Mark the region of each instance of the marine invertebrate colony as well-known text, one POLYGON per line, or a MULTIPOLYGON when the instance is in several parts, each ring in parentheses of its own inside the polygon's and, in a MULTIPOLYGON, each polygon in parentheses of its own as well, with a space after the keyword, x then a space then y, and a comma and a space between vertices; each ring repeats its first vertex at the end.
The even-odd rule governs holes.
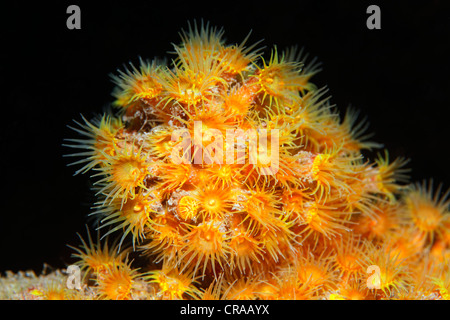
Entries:
POLYGON ((181 34, 181 43, 174 45, 174 58, 168 66, 164 61, 144 61, 113 76, 116 113, 105 114, 91 121, 85 119, 74 128, 85 139, 70 139, 68 146, 82 150, 68 155, 80 158, 72 164, 81 165, 77 172, 92 172, 97 200, 94 213, 100 230, 107 230, 103 242, 113 238, 119 239, 113 250, 91 242, 76 250, 77 264, 81 266, 90 287, 98 298, 123 299, 143 298, 158 299, 339 299, 448 298, 450 224, 447 195, 433 194, 432 187, 407 185, 403 159, 390 160, 387 152, 372 162, 363 158, 361 150, 379 148, 378 144, 367 140, 364 122, 358 122, 355 112, 349 111, 342 120, 326 94, 326 89, 316 87, 310 80, 320 69, 319 63, 293 48, 283 51, 273 48, 269 59, 263 59, 258 43, 247 46, 248 36, 241 44, 227 45, 223 39, 223 31, 203 24, 191 26, 181 34), (135 265, 127 257, 132 251, 140 253, 140 265, 135 265), (366 274, 369 266, 379 267, 374 275, 366 274))

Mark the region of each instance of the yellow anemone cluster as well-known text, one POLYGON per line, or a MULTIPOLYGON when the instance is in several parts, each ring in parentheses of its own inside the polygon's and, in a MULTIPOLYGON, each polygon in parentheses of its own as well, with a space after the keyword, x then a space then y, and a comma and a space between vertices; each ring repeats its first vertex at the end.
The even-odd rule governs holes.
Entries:
POLYGON ((309 81, 319 70, 319 64, 292 48, 281 52, 275 47, 266 61, 256 45, 247 46, 248 36, 241 44, 227 45, 223 39, 223 31, 203 24, 191 26, 181 34, 182 41, 174 46, 175 57, 169 66, 158 60, 148 62, 141 60, 139 65, 112 77, 117 86, 113 93, 119 112, 81 123, 75 129, 85 139, 70 139, 70 146, 82 150, 70 155, 82 158, 74 163, 84 165, 77 172, 93 171, 94 187, 98 199, 93 213, 101 230, 107 230, 105 235, 119 239, 114 246, 89 241, 76 250, 77 263, 82 269, 86 283, 98 298, 117 299, 145 298, 150 299, 449 299, 450 222, 447 195, 426 184, 408 185, 404 159, 391 160, 385 151, 374 162, 363 158, 362 151, 379 148, 379 144, 367 140, 366 123, 358 120, 356 111, 349 110, 342 119, 330 101, 326 89, 317 87, 309 81), (133 262, 128 256, 134 253, 140 257, 133 262))

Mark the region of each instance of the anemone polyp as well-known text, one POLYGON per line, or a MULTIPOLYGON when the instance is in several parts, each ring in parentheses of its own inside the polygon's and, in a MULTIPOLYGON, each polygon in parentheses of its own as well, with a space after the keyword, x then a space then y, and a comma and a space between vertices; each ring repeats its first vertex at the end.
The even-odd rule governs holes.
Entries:
POLYGON ((209 267, 216 275, 216 263, 222 267, 225 263, 229 264, 226 260, 230 251, 228 241, 225 232, 221 230, 220 225, 214 222, 214 220, 208 223, 202 223, 196 226, 190 227, 189 231, 185 236, 185 243, 181 249, 180 264, 184 264, 182 270, 195 265, 193 269, 193 276, 199 271, 204 275, 207 267, 209 267), (200 264, 203 264, 203 268, 199 270, 200 264))
POLYGON ((438 234, 445 233, 444 226, 445 222, 449 220, 449 212, 448 208, 450 203, 450 199, 447 199, 450 193, 450 189, 443 195, 439 194, 442 188, 441 184, 436 191, 433 191, 432 179, 430 180, 428 186, 427 186, 425 182, 411 186, 410 190, 405 198, 405 203, 407 207, 407 213, 408 217, 415 227, 429 236, 432 237, 438 234))
POLYGON ((78 126, 79 128, 68 126, 70 128, 86 138, 87 139, 64 139, 73 144, 64 144, 65 146, 84 150, 86 151, 64 155, 68 157, 81 157, 83 158, 69 165, 75 165, 84 164, 84 166, 76 171, 75 174, 84 173, 92 169, 101 164, 106 159, 105 155, 113 156, 115 152, 115 145, 118 140, 118 136, 124 125, 120 118, 115 118, 108 115, 103 115, 100 119, 96 118, 91 122, 82 117, 84 124, 74 121, 78 126))
POLYGON ((79 248, 72 247, 76 253, 71 256, 78 258, 77 264, 84 272, 84 277, 93 275, 98 277, 100 275, 111 266, 114 265, 118 266, 123 263, 128 250, 123 250, 119 253, 118 247, 116 244, 110 245, 105 240, 102 245, 98 236, 97 242, 94 243, 90 234, 89 229, 87 233, 88 237, 88 243, 79 235, 80 240, 82 244, 79 248))
POLYGON ((129 108, 131 104, 141 99, 149 100, 158 96, 162 92, 162 87, 158 80, 160 68, 156 61, 148 62, 140 59, 140 65, 139 69, 132 65, 131 66, 132 70, 125 70, 125 72, 119 70, 119 76, 112 75, 112 80, 117 86, 112 95, 116 98, 114 105, 129 108))
POLYGON ((242 272, 246 272, 247 268, 251 274, 255 271, 253 269, 256 261, 258 264, 263 258, 264 250, 262 246, 262 242, 252 235, 252 233, 248 231, 240 231, 239 233, 234 235, 231 239, 229 245, 232 252, 232 258, 231 269, 236 267, 242 272))
POLYGON ((263 67, 259 69, 256 75, 261 88, 260 90, 264 93, 263 100, 268 96, 270 106, 274 101, 277 106, 281 104, 280 99, 288 98, 293 99, 298 99, 298 95, 297 93, 306 83, 303 75, 301 72, 302 63, 297 61, 290 61, 286 58, 287 56, 285 52, 280 56, 275 47, 275 49, 268 64, 263 60, 263 67))
POLYGON ((113 201, 108 205, 105 206, 103 201, 99 203, 96 209, 98 209, 91 214, 95 215, 99 215, 99 229, 107 228, 112 226, 104 235, 103 237, 107 237, 112 233, 120 230, 123 232, 119 244, 119 248, 127 235, 131 232, 132 236, 133 248, 136 242, 141 242, 145 237, 144 233, 145 229, 150 222, 150 213, 153 212, 152 205, 155 201, 153 198, 148 195, 139 192, 133 199, 129 198, 122 204, 122 199, 118 198, 113 201))
POLYGON ((132 297, 132 291, 134 284, 135 280, 139 275, 135 270, 131 269, 129 265, 125 264, 126 265, 113 265, 108 267, 97 280, 98 286, 99 296, 104 299, 111 300, 130 300, 132 297))
POLYGON ((232 206, 232 201, 229 190, 225 188, 221 188, 216 185, 205 185, 207 186, 200 185, 193 194, 194 198, 199 205, 199 212, 205 216, 213 219, 216 218, 223 218, 227 213, 231 212, 232 206))
POLYGON ((200 204, 199 203, 194 197, 186 195, 182 197, 179 201, 177 206, 178 214, 182 219, 186 220, 190 220, 196 218, 200 204))
POLYGON ((182 273, 176 268, 172 269, 164 265, 161 270, 152 271, 148 277, 150 280, 158 285, 160 289, 159 295, 164 299, 175 300, 180 300, 187 296, 191 296, 192 298, 196 298, 199 294, 199 290, 195 286, 195 281, 189 272, 182 273))
POLYGON ((116 152, 112 155, 104 154, 106 159, 102 162, 108 164, 98 169, 100 172, 92 176, 102 176, 102 178, 95 182, 99 190, 96 194, 101 194, 105 195, 104 203, 111 202, 117 198, 121 198, 121 206, 129 196, 132 200, 136 195, 136 188, 146 189, 144 181, 146 177, 150 174, 150 159, 147 155, 142 153, 142 148, 138 148, 133 144, 129 145, 124 141, 124 147, 120 149, 116 147, 116 152))

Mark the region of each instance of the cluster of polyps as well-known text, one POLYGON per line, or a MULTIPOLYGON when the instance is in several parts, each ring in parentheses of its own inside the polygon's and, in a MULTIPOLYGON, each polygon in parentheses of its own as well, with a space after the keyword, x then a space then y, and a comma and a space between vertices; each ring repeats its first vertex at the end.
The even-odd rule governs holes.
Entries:
POLYGON ((85 120, 74 129, 87 139, 69 139, 69 145, 83 150, 70 156, 81 156, 79 172, 94 171, 96 195, 99 199, 94 208, 99 227, 108 238, 118 234, 119 244, 112 248, 90 241, 77 250, 78 261, 102 298, 131 298, 139 296, 135 284, 152 283, 152 291, 145 297, 174 299, 189 298, 270 299, 430 297, 448 297, 449 220, 447 196, 432 195, 431 186, 403 186, 405 161, 399 158, 390 163, 387 152, 373 162, 364 160, 361 151, 381 146, 367 140, 365 123, 357 121, 356 112, 348 111, 342 120, 327 98, 325 89, 318 89, 309 79, 319 71, 317 63, 293 48, 280 53, 275 47, 268 62, 253 45, 246 48, 247 37, 240 45, 226 45, 222 39, 223 31, 202 25, 181 33, 181 44, 174 46, 175 58, 169 66, 160 61, 144 62, 113 77, 117 87, 113 93, 119 114, 106 114, 90 122, 85 120), (127 256, 131 250, 141 252, 149 261, 133 270, 127 256), (131 239, 132 246, 124 249, 124 239, 131 239), (368 275, 366 270, 377 270, 376 274, 368 275))

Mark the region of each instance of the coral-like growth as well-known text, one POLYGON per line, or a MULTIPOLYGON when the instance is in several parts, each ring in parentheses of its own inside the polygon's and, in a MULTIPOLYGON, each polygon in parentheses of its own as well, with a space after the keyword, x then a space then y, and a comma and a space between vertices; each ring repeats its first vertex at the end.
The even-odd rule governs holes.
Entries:
MULTIPOLYGON (((326 94, 326 89, 317 87, 309 81, 319 71, 319 64, 292 48, 281 52, 276 47, 265 61, 256 45, 247 46, 248 36, 241 44, 227 45, 222 38, 224 32, 203 24, 181 32, 182 42, 174 46, 175 57, 169 67, 157 59, 118 73, 113 79, 117 86, 113 93, 118 114, 104 114, 100 119, 78 123, 74 129, 86 139, 71 139, 69 146, 82 150, 70 155, 81 158, 73 164, 82 165, 77 172, 93 171, 94 188, 98 197, 94 212, 100 228, 108 238, 116 237, 121 241, 115 246, 87 243, 74 254, 85 275, 86 284, 98 298, 117 299, 147 298, 152 299, 377 299, 426 298, 449 299, 450 222, 447 196, 432 191, 432 186, 408 186, 404 159, 390 160, 387 153, 373 161, 363 159, 362 150, 381 147, 368 139, 366 122, 358 120, 356 112, 350 109, 342 120, 326 94), (141 254, 134 262, 128 257, 135 251, 141 254)), ((54 296, 54 290, 44 294, 54 296)))

